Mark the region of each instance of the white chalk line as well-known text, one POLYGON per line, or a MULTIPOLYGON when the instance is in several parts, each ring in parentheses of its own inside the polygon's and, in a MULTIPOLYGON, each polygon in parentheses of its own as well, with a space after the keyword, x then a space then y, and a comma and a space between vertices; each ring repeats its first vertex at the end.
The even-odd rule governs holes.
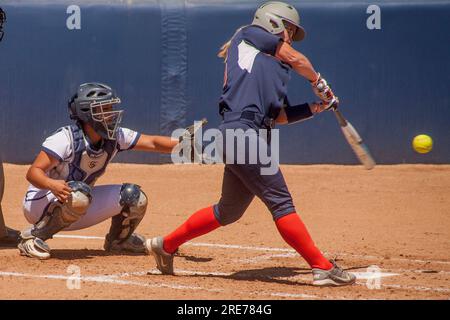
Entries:
POLYGON ((136 281, 129 281, 125 280, 117 279, 113 276, 84 276, 76 277, 72 275, 70 276, 65 275, 39 274, 32 274, 12 272, 0 272, 0 276, 20 277, 27 278, 49 279, 56 280, 73 280, 75 279, 86 282, 107 283, 111 284, 128 285, 139 286, 153 288, 165 288, 181 290, 201 290, 213 292, 219 292, 223 290, 219 289, 211 289, 195 286, 188 286, 175 284, 165 283, 161 283, 155 284, 147 283, 136 281))
MULTIPOLYGON (((247 259, 242 259, 239 261, 250 263, 258 262, 274 258, 285 257, 289 258, 298 256, 295 250, 284 248, 261 247, 234 245, 194 242, 188 242, 187 245, 202 247, 208 247, 228 249, 233 249, 254 251, 275 252, 287 252, 283 254, 264 255, 264 256, 247 259)), ((422 291, 450 292, 450 289, 446 288, 434 288, 418 286, 393 285, 385 285, 383 287, 409 290, 422 291)), ((450 264, 450 261, 429 260, 398 258, 391 258, 387 260, 394 261, 426 263, 450 264)), ((57 235, 54 237, 64 238, 87 239, 100 240, 104 240, 104 237, 90 236, 66 235, 57 235)), ((351 254, 343 253, 339 253, 339 255, 370 259, 385 259, 380 257, 368 255, 351 254)), ((396 269, 402 272, 412 272, 426 274, 425 270, 410 270, 396 269)), ((227 273, 216 273, 217 276, 227 276, 227 273)), ((190 272, 186 271, 186 275, 192 275, 196 272, 190 272)), ((438 273, 448 273, 448 271, 438 271, 438 273)), ((204 275, 215 275, 211 273, 204 273, 204 275)), ((201 272, 197 272, 196 275, 201 275, 201 272)), ((393 273, 397 275, 399 274, 393 273)))
MULTIPOLYGON (((200 276, 208 276, 229 277, 234 275, 234 272, 208 272, 187 270, 179 269, 175 269, 175 274, 179 275, 200 276)), ((350 272, 357 277, 358 280, 364 280, 381 278, 386 277, 391 277, 400 275, 396 273, 392 273, 378 272, 377 273, 371 272, 350 272)), ((144 276, 149 274, 156 275, 161 275, 160 271, 156 269, 150 269, 152 270, 127 273, 123 273, 106 277, 117 277, 140 276, 144 276)), ((268 279, 275 278, 281 280, 300 280, 310 282, 311 277, 310 275, 298 274, 298 275, 283 277, 273 277, 267 276, 268 279)), ((242 276, 242 279, 245 279, 245 276, 242 276)))
MULTIPOLYGON (((317 299, 318 297, 313 295, 303 294, 282 293, 273 293, 267 292, 265 295, 276 297, 294 298, 307 299, 317 299)), ((343 300, 340 298, 334 298, 336 299, 343 300)), ((253 294, 252 292, 251 294, 253 294)))
POLYGON ((434 260, 413 259, 403 258, 386 258, 377 256, 369 255, 352 254, 346 253, 334 253, 335 255, 340 256, 345 256, 349 257, 366 259, 379 260, 389 261, 404 262, 423 263, 427 264, 431 263, 447 265, 450 265, 450 261, 434 260))
MULTIPOLYGON (((292 256, 297 256, 296 250, 285 248, 262 247, 252 246, 235 245, 223 244, 212 243, 190 242, 186 242, 185 245, 201 247, 207 247, 229 249, 234 249, 252 251, 275 252, 284 252, 289 253, 294 255, 292 256)), ((428 263, 434 263, 439 264, 450 265, 450 261, 432 260, 413 259, 403 258, 391 258, 385 259, 384 257, 380 257, 371 255, 365 255, 345 253, 337 253, 338 256, 347 256, 357 258, 392 261, 405 262, 428 263)), ((104 237, 92 236, 68 235, 55 235, 54 238, 82 239, 91 240, 104 240, 104 237)))
MULTIPOLYGON (((258 256, 251 258, 244 258, 234 259, 233 262, 244 264, 257 264, 261 262, 273 259, 282 258, 298 258, 298 253, 283 253, 281 254, 270 254, 258 256)), ((450 274, 450 271, 439 270, 427 269, 409 269, 387 268, 383 268, 383 271, 388 272, 410 273, 427 274, 436 274, 445 275, 450 274)))
MULTIPOLYGON (((77 279, 86 282, 103 283, 121 285, 126 285, 153 288, 166 288, 180 290, 205 291, 208 292, 224 292, 224 289, 212 288, 208 288, 197 286, 191 286, 169 283, 159 283, 157 284, 145 282, 128 280, 123 280, 122 277, 137 276, 143 276, 149 274, 161 275, 161 273, 155 269, 137 272, 97 276, 81 276, 77 279)), ((262 292, 249 292, 244 294, 260 296, 268 296, 305 299, 313 299, 328 298, 341 299, 334 296, 330 297, 326 296, 320 296, 300 293, 278 292, 262 292)), ((33 274, 13 272, 0 272, 0 276, 7 277, 18 277, 57 280, 74 280, 74 276, 47 274, 33 274)), ((450 292, 449 288, 432 288, 420 286, 414 286, 390 284, 381 284, 382 287, 406 290, 440 292, 450 292)), ((187 270, 176 270, 176 274, 195 275, 201 275, 199 276, 211 275, 228 276, 233 273, 211 272, 203 272, 187 270)), ((356 273, 360 280, 365 279, 361 274, 356 273)), ((365 282, 358 282, 357 284, 364 286, 365 282)), ((232 293, 236 291, 230 290, 225 290, 232 293)), ((386 274, 386 276, 391 276, 395 274, 386 274)), ((241 291, 238 293, 242 294, 245 293, 241 291)))
POLYGON ((446 275, 450 274, 450 271, 435 270, 419 269, 406 269, 388 268, 380 268, 387 272, 396 272, 411 273, 415 273, 425 275, 446 275))
MULTIPOLYGON (((299 257, 295 250, 291 249, 283 248, 261 247, 257 247, 236 245, 230 245, 210 243, 195 243, 189 242, 184 245, 203 247, 221 248, 228 249, 250 250, 257 251, 265 251, 284 252, 288 252, 284 255, 280 255, 280 257, 299 257)), ((383 257, 379 257, 370 255, 366 255, 343 253, 333 253, 333 255, 367 259, 380 260, 396 261, 407 262, 426 263, 430 263, 443 264, 450 265, 450 261, 430 260, 413 259, 403 258, 392 258, 386 259, 383 257)), ((332 254, 330 253, 324 252, 324 254, 332 254)))
MULTIPOLYGON (((422 286, 412 286, 408 285, 388 284, 381 284, 380 286, 385 288, 389 288, 403 290, 424 291, 429 291, 442 293, 443 292, 445 293, 450 292, 450 288, 443 288, 431 287, 433 288, 422 286)), ((365 286, 366 284, 367 283, 358 281, 356 284, 365 286)))
MULTIPOLYGON (((253 296, 264 296, 283 297, 288 298, 311 299, 334 299, 343 300, 347 298, 332 296, 320 296, 308 294, 300 293, 277 292, 261 291, 251 291, 249 292, 239 291, 240 294, 247 294, 253 296)), ((176 275, 206 276, 219 276, 223 277, 232 276, 234 273, 216 272, 207 272, 187 270, 179 269, 174 269, 176 275)), ((157 275, 162 275, 160 271, 156 269, 149 269, 151 270, 144 271, 121 273, 113 275, 104 276, 102 277, 115 278, 119 278, 136 276, 157 275)), ((285 279, 287 280, 294 277, 285 277, 277 279, 285 279)), ((236 291, 229 289, 228 288, 227 292, 235 293, 236 291)), ((310 282, 310 278, 305 281, 310 282)))
MULTIPOLYGON (((0 277, 7 277, 30 278, 38 279, 59 280, 70 280, 72 281, 76 279, 85 282, 104 283, 111 284, 124 285, 137 286, 151 288, 166 288, 180 290, 188 290, 214 292, 224 292, 224 289, 212 288, 207 288, 196 286, 189 286, 165 283, 154 284, 138 281, 133 281, 120 279, 121 275, 123 277, 127 275, 133 275, 133 273, 128 274, 114 275, 90 276, 81 276, 77 277, 64 275, 52 274, 33 274, 13 272, 6 272, 0 271, 0 277)), ((274 296, 295 298, 308 299, 320 299, 321 297, 313 295, 282 292, 240 292, 240 294, 246 294, 260 296, 274 296)), ((139 275, 147 274, 149 272, 138 272, 139 275)), ((231 290, 225 290, 234 293, 239 293, 238 292, 231 290)))
POLYGON ((282 253, 280 254, 270 254, 258 256, 251 258, 243 258, 235 259, 232 261, 238 263, 243 264, 256 264, 265 261, 278 258, 296 258, 298 257, 298 253, 282 253))
MULTIPOLYGON (((398 289, 402 290, 425 291, 437 292, 441 293, 450 292, 450 288, 439 288, 419 286, 415 286, 391 284, 381 284, 381 287, 398 289)), ((175 272, 178 275, 205 276, 222 276, 224 277, 231 276, 235 273, 229 272, 207 272, 187 270, 180 269, 176 269, 175 272)), ((361 272, 351 272, 356 276, 358 280, 366 280, 387 277, 397 276, 399 274, 393 273, 383 273, 361 272)), ((263 294, 255 294, 260 295, 266 295, 284 297, 311 299, 320 298, 313 295, 282 292, 273 292, 275 293, 266 292, 263 294)), ((151 270, 118 274, 109 276, 107 277, 117 277, 121 278, 123 277, 153 275, 161 275, 160 271, 156 269, 151 269, 151 270)), ((278 277, 275 279, 284 280, 300 280, 310 282, 310 277, 299 275, 286 277, 278 277)), ((366 286, 366 282, 357 281, 357 284, 361 286, 366 286)), ((253 295, 256 293, 248 293, 253 295)))

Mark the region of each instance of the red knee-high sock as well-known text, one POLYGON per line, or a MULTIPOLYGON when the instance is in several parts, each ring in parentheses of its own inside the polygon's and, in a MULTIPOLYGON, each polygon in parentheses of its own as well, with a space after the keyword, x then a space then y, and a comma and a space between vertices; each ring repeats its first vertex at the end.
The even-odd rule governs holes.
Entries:
POLYGON ((276 225, 284 240, 300 254, 308 263, 313 268, 317 268, 327 270, 331 269, 333 266, 322 254, 320 250, 316 247, 300 217, 295 213, 291 213, 276 220, 276 225))
POLYGON ((180 226, 174 231, 165 237, 163 242, 164 244, 164 250, 169 253, 174 253, 180 245, 192 239, 210 232, 221 226, 215 217, 213 208, 212 206, 200 210, 196 212, 192 215, 180 226))

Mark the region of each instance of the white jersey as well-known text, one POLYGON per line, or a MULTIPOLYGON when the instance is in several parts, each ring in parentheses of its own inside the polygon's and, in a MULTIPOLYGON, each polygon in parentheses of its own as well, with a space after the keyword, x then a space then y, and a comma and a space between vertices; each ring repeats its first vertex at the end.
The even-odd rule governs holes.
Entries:
MULTIPOLYGON (((60 128, 43 142, 42 147, 42 151, 59 160, 59 164, 46 173, 52 179, 71 181, 69 180, 83 181, 93 186, 95 182, 104 172, 106 167, 118 152, 132 149, 136 145, 141 133, 125 128, 119 127, 116 136, 116 140, 105 140, 98 150, 92 147, 81 129, 75 125, 60 128)), ((40 190, 31 184, 26 194, 31 196, 40 190)))

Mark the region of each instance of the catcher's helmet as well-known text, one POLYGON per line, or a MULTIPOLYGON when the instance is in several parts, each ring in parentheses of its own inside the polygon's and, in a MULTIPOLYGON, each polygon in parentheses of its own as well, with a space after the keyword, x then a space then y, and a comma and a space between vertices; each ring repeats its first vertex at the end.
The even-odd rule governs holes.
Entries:
POLYGON ((122 118, 123 110, 114 110, 114 105, 121 102, 112 89, 107 85, 99 83, 86 83, 80 85, 77 92, 69 101, 68 106, 71 119, 91 125, 96 132, 105 139, 110 140, 114 140, 116 137, 116 132, 122 118))
POLYGON ((305 33, 304 29, 300 25, 300 18, 298 13, 296 9, 291 5, 283 2, 275 1, 270 1, 263 4, 259 7, 255 13, 253 22, 251 23, 261 27, 267 31, 273 34, 278 34, 284 31, 285 27, 284 22, 288 22, 296 26, 297 30, 293 37, 293 41, 300 41, 305 38, 305 33))
POLYGON ((2 10, 4 9, 0 8, 0 41, 2 40, 4 35, 3 26, 4 22, 6 22, 6 13, 2 10))

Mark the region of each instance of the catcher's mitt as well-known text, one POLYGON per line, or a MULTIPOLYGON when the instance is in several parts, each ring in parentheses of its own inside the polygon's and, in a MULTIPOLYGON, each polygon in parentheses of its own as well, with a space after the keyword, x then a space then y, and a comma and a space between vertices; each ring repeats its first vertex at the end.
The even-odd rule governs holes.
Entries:
MULTIPOLYGON (((197 149, 195 146, 195 142, 194 135, 195 137, 197 131, 201 128, 207 124, 207 120, 208 119, 204 118, 203 119, 190 126, 186 128, 184 134, 179 138, 179 142, 184 144, 185 143, 191 144, 190 145, 190 158, 191 162, 194 162, 195 158, 195 153, 196 149, 202 152, 202 146, 197 146, 197 149)), ((197 156, 201 158, 201 154, 197 156)))

